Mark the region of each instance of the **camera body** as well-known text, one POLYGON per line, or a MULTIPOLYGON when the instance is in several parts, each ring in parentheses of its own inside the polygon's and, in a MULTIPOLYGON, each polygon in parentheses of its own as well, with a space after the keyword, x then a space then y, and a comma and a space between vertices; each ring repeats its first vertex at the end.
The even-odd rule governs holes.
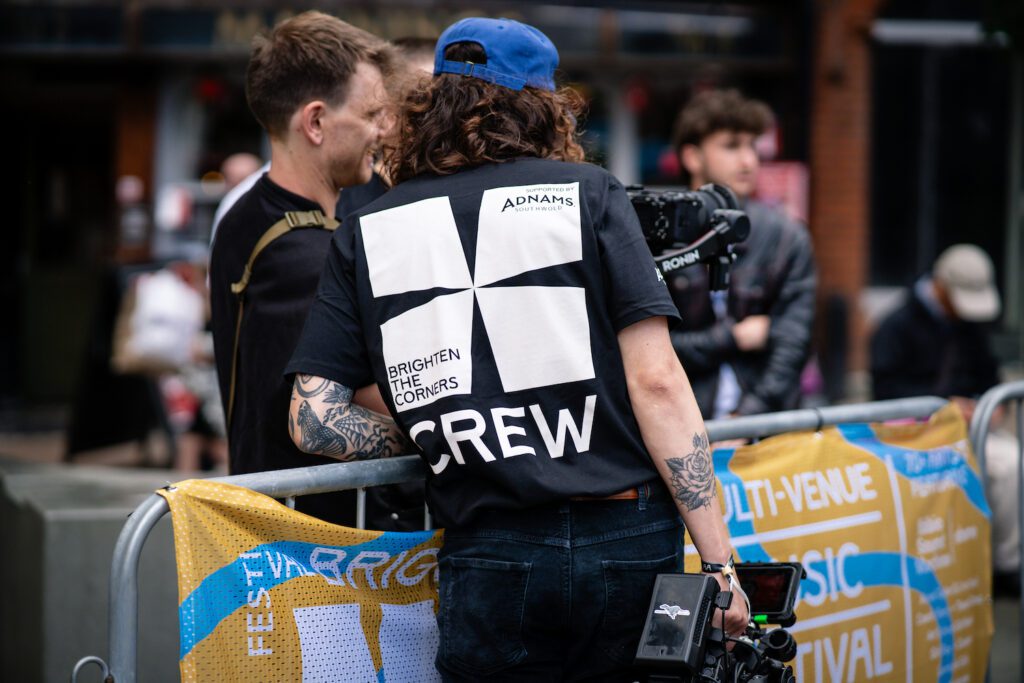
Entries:
POLYGON ((732 245, 747 238, 750 228, 749 217, 740 209, 735 195, 725 186, 708 184, 697 190, 652 190, 637 186, 627 186, 627 193, 638 217, 644 237, 662 275, 699 263, 708 265, 711 289, 725 289, 728 285, 729 268, 735 258, 731 249, 732 245))
POLYGON ((713 618, 716 609, 727 610, 733 594, 719 591, 718 582, 708 574, 660 574, 656 579, 648 613, 635 658, 636 665, 646 672, 648 683, 662 682, 687 683, 694 681, 747 681, 759 683, 789 683, 794 680, 792 669, 784 663, 796 656, 796 642, 784 628, 764 629, 759 625, 767 622, 789 626, 796 622, 793 611, 800 580, 805 574, 800 563, 748 563, 736 565, 736 571, 750 601, 752 623, 742 638, 734 639, 731 652, 726 647, 727 640, 722 630, 714 627, 713 618))
MULTIPOLYGON (((728 219, 729 214, 715 212, 739 211, 738 199, 731 190, 721 185, 707 184, 696 190, 678 190, 672 189, 654 190, 636 186, 627 186, 627 193, 640 221, 642 231, 650 249, 655 254, 668 249, 693 244, 712 228, 716 222, 728 219)), ((746 238, 745 234, 736 241, 746 238)))

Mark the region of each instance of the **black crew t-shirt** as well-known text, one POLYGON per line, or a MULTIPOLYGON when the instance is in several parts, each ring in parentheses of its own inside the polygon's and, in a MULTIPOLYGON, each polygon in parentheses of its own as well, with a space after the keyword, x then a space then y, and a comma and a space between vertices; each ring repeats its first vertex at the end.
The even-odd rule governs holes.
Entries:
POLYGON ((469 523, 480 510, 518 509, 580 495, 607 496, 658 476, 641 438, 628 397, 617 333, 628 325, 653 316, 677 317, 677 312, 643 239, 637 217, 620 182, 597 166, 536 159, 523 159, 471 169, 449 176, 422 176, 404 183, 358 212, 335 233, 315 302, 287 372, 317 375, 353 388, 376 381, 400 427, 416 444, 428 464, 428 501, 439 524, 454 528, 469 523))

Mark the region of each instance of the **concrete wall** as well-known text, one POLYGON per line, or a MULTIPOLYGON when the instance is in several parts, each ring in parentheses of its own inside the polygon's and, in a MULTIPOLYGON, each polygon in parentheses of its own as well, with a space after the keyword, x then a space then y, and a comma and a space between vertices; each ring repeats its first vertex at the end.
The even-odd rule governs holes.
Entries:
MULTIPOLYGON (((75 663, 83 656, 96 655, 109 660, 107 629, 109 571, 115 541, 129 513, 150 493, 174 476, 168 471, 52 465, 31 465, 0 460, 0 655, 2 680, 67 682, 75 663)), ((140 562, 139 681, 179 681, 178 660, 177 586, 169 515, 156 526, 146 545, 140 562)), ((100 681, 99 669, 90 665, 78 679, 83 683, 100 681)))

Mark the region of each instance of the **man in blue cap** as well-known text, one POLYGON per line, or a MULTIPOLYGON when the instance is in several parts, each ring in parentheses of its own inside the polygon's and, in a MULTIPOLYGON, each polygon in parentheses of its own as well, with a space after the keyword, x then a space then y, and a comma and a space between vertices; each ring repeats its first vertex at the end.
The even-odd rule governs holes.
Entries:
MULTIPOLYGON (((448 28, 437 43, 433 81, 407 99, 386 170, 397 186, 356 214, 335 236, 315 304, 287 371, 296 374, 291 407, 291 436, 301 449, 354 459, 388 455, 385 442, 351 408, 352 389, 376 381, 399 427, 414 442, 428 466, 427 498, 435 519, 447 530, 441 552, 438 669, 446 680, 633 680, 632 664, 656 573, 682 569, 682 522, 686 524, 706 570, 718 578, 723 589, 737 588, 705 430, 690 387, 669 340, 666 320, 678 315, 647 249, 634 211, 620 182, 603 170, 583 162, 574 124, 582 103, 571 90, 554 87, 558 53, 542 32, 513 20, 468 18, 448 28)), ((738 634, 747 623, 747 606, 737 598, 726 616, 726 631, 738 634)))

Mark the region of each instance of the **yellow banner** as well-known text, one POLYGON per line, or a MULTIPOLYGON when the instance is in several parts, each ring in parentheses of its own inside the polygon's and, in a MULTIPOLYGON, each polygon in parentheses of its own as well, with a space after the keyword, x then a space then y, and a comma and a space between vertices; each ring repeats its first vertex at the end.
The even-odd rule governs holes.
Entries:
POLYGON ((440 681, 433 665, 438 643, 435 615, 437 604, 437 558, 442 532, 397 533, 355 530, 329 524, 290 509, 268 497, 243 488, 201 480, 189 480, 161 492, 171 507, 179 582, 180 664, 183 681, 440 681))
MULTIPOLYGON (((978 468, 969 447, 966 426, 958 410, 948 405, 927 423, 845 425, 818 432, 781 435, 747 447, 715 450, 714 462, 737 561, 800 561, 808 572, 798 596, 796 625, 790 629, 799 644, 793 666, 798 681, 888 681, 958 683, 984 680, 992 632, 989 510, 983 495, 978 468)), ((699 570, 693 547, 687 546, 687 571, 699 570)))
MULTIPOLYGON (((806 569, 797 604, 797 624, 790 629, 799 644, 794 666, 798 681, 882 681, 958 683, 983 680, 992 633, 989 513, 960 412, 947 406, 926 424, 878 425, 859 424, 773 437, 755 445, 714 452, 719 488, 738 561, 801 561, 806 569)), ((437 555, 441 532, 398 533, 353 530, 319 521, 246 489, 207 481, 187 481, 161 492, 171 506, 179 581, 182 680, 367 681, 436 681, 437 555)), ((687 568, 696 572, 696 553, 688 546, 687 568)))

